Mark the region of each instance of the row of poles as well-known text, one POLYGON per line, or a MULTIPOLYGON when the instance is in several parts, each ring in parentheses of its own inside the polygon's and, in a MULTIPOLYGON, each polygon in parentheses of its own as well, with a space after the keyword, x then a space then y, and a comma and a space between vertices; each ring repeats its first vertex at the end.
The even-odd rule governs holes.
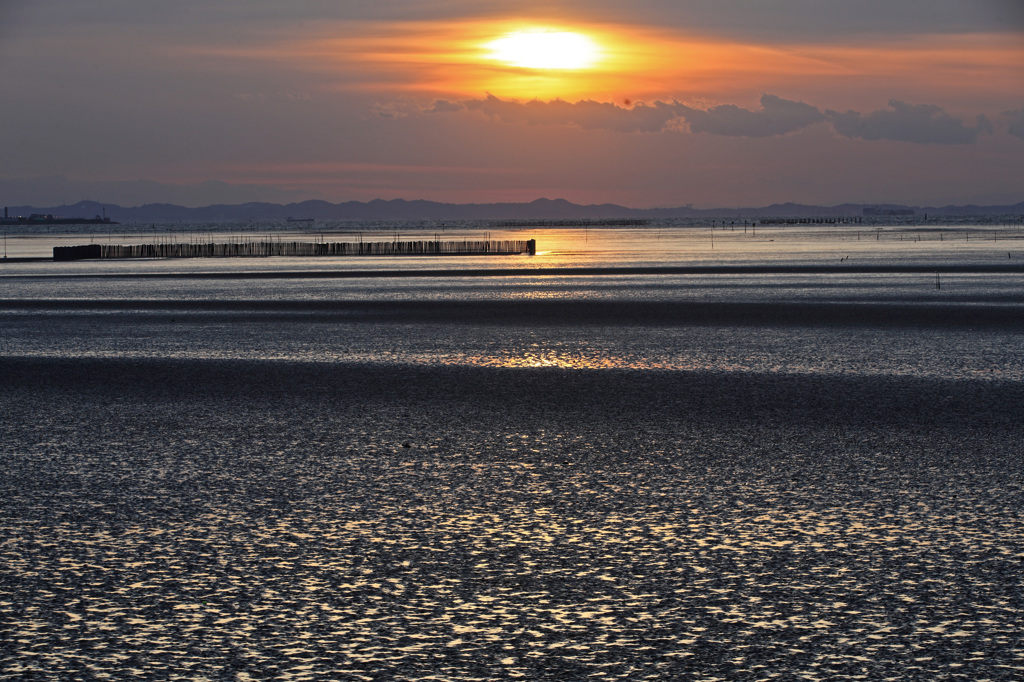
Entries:
POLYGON ((227 243, 163 243, 128 245, 94 244, 66 247, 54 247, 53 254, 54 260, 149 258, 257 257, 284 256, 391 256, 414 255, 501 255, 536 254, 536 240, 401 241, 377 242, 303 242, 251 241, 227 243))

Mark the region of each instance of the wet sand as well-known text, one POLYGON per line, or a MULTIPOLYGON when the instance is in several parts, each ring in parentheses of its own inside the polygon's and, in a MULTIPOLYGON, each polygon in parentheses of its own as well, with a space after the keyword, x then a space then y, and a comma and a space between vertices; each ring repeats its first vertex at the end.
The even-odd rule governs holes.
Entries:
POLYGON ((1024 554, 1023 384, 1015 381, 714 371, 580 370, 190 359, 46 358, 0 357, 0 443, 0 679, 586 679, 1014 679, 1024 674, 1022 558, 1024 554))
POLYGON ((92 315, 94 324, 156 322, 253 322, 415 324, 534 326, 686 327, 714 325, 743 326, 818 326, 969 329, 984 328, 1017 332, 1024 330, 1024 294, 973 296, 968 302, 950 298, 936 303, 933 297, 906 298, 899 302, 736 302, 708 301, 533 300, 426 301, 418 300, 374 301, 221 300, 31 299, 5 299, 0 305, 8 320, 26 319, 38 321, 38 313, 75 312, 75 320, 60 319, 62 323, 78 326, 85 316, 92 315))

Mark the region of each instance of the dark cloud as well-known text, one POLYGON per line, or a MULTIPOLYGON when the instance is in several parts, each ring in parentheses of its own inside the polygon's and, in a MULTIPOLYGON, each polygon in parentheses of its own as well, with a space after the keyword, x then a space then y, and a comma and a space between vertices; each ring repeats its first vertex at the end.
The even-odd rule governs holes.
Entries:
MULTIPOLYGON (((481 112, 492 119, 510 123, 537 124, 567 124, 590 130, 606 130, 623 133, 648 132, 659 132, 678 116, 676 110, 680 105, 675 103, 655 102, 651 105, 639 103, 630 108, 620 107, 612 103, 587 100, 572 103, 557 99, 547 102, 535 100, 523 103, 514 101, 502 100, 489 94, 485 99, 470 100, 460 103, 465 110, 481 112)), ((433 111, 452 111, 452 102, 443 101, 435 104, 433 111)))
POLYGON ((485 99, 470 100, 458 103, 440 100, 430 109, 430 113, 445 113, 460 110, 481 112, 492 119, 505 122, 535 125, 552 124, 572 125, 591 130, 605 130, 623 133, 654 133, 666 130, 680 130, 684 121, 692 132, 733 136, 762 137, 786 134, 824 120, 824 115, 815 107, 769 95, 762 96, 761 110, 753 111, 730 105, 722 105, 706 110, 693 108, 674 101, 670 102, 637 103, 631 107, 621 107, 613 103, 588 100, 571 103, 563 100, 519 102, 501 99, 489 94, 485 99))
POLYGON ((982 31, 1011 31, 1024 29, 1024 4, 1017 0, 804 0, 636 0, 627 4, 617 0, 563 0, 557 4, 546 0, 398 0, 373 3, 362 0, 304 0, 298 3, 283 3, 279 0, 178 0, 166 3, 146 3, 135 0, 50 0, 44 3, 27 0, 3 0, 0 4, 0 33, 15 10, 36 5, 49 23, 77 27, 87 24, 150 25, 157 24, 187 27, 197 32, 236 32, 241 19, 246 26, 345 20, 417 21, 489 16, 533 16, 541 18, 587 16, 610 22, 633 22, 659 26, 676 25, 703 35, 714 34, 764 39, 816 40, 821 38, 869 33, 966 33, 982 31))
POLYGON ((465 110, 465 105, 461 103, 444 100, 437 100, 429 110, 430 113, 451 113, 465 110))
POLYGON ((1003 112, 1002 117, 1009 121, 1008 132, 1014 136, 1024 140, 1024 109, 1019 109, 1003 112))
POLYGON ((928 144, 970 144, 975 142, 980 134, 993 132, 993 126, 985 116, 978 116, 976 127, 969 127, 963 121, 948 114, 938 106, 926 104, 911 105, 898 100, 889 100, 890 110, 880 110, 864 115, 856 111, 839 112, 827 110, 826 115, 837 132, 847 137, 871 140, 889 140, 928 144))
POLYGON ((786 100, 776 96, 766 94, 761 97, 761 110, 753 111, 729 104, 716 106, 706 110, 696 109, 680 105, 679 110, 681 117, 685 119, 691 131, 695 133, 708 133, 729 136, 756 137, 767 137, 791 133, 826 119, 816 107, 800 102, 786 100))
MULTIPOLYGON (((668 102, 638 103, 631 107, 622 107, 613 103, 588 100, 573 103, 562 100, 518 102, 489 95, 485 98, 462 101, 439 100, 424 111, 429 113, 478 112, 495 121, 531 125, 571 125, 590 130, 604 130, 622 133, 653 133, 688 129, 692 133, 737 137, 759 138, 786 135, 827 120, 839 134, 850 138, 899 141, 927 144, 973 144, 981 134, 995 132, 992 123, 983 115, 977 117, 976 125, 972 128, 934 104, 911 105, 898 100, 890 100, 890 109, 863 114, 852 110, 842 113, 830 110, 823 112, 813 105, 764 94, 759 109, 753 110, 726 103, 703 110, 674 101, 668 102)), ((1009 133, 1024 139, 1024 109, 1003 113, 1010 122, 1009 133)))
POLYGON ((586 0, 587 11, 621 18, 623 9, 628 6, 629 20, 686 27, 701 35, 716 35, 752 38, 757 40, 814 41, 845 36, 872 35, 996 32, 1024 30, 1024 3, 1019 0, 855 0, 760 0, 644 0, 626 5, 619 0, 586 0))

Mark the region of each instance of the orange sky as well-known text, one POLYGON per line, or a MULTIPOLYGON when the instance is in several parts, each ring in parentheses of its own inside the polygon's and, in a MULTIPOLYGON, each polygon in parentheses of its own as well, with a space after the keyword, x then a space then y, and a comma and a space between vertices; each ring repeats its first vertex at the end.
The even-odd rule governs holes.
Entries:
POLYGON ((542 196, 643 206, 849 201, 990 202, 1024 199, 1024 6, 991 0, 931 0, 926 14, 917 0, 771 0, 670 0, 536 2, 495 0, 483 8, 474 2, 304 3, 288 7, 275 0, 192 0, 127 10, 123 0, 53 0, 0 11, 0 92, 17 93, 18 106, 4 111, 9 143, 0 157, 0 179, 64 176, 83 182, 147 179, 180 184, 216 180, 279 189, 289 196, 330 199, 423 198, 451 201, 530 200, 542 196), (592 39, 599 53, 590 69, 525 68, 496 60, 487 45, 512 31, 571 31, 592 39))
POLYGON ((940 93, 958 103, 1020 90, 1024 85, 1020 64, 1024 63, 1024 43, 1017 33, 878 37, 853 44, 838 42, 741 42, 710 38, 676 29, 569 22, 557 23, 493 20, 397 23, 345 23, 250 48, 190 48, 184 51, 194 56, 266 61, 320 76, 321 87, 440 98, 479 97, 487 93, 509 100, 551 99, 626 102, 678 99, 689 102, 755 101, 764 92, 783 92, 791 96, 827 95, 832 108, 858 105, 876 89, 875 104, 886 102, 893 87, 909 84, 915 93, 940 93), (521 68, 501 64, 488 57, 487 43, 512 31, 537 28, 570 31, 589 37, 600 47, 600 58, 593 68, 567 71, 521 68))

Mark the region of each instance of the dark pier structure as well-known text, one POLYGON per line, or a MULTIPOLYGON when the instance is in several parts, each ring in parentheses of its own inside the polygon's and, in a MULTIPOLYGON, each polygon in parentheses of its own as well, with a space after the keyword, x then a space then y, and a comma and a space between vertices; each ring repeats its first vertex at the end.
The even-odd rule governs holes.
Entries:
POLYGON ((94 259, 165 258, 308 256, 433 256, 456 255, 536 255, 536 239, 526 240, 444 241, 337 242, 308 242, 252 241, 229 243, 166 243, 131 245, 94 244, 53 248, 53 260, 58 261, 94 259))
POLYGON ((788 217, 790 218, 763 218, 759 220, 761 225, 816 225, 849 224, 859 224, 862 222, 861 218, 857 217, 799 218, 788 217))

